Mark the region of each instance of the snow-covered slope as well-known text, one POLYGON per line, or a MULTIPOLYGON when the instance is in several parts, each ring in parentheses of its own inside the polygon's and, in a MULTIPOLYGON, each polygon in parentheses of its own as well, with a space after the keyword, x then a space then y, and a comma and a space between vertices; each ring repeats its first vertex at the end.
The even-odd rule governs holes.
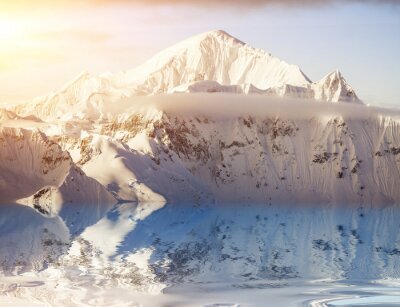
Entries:
POLYGON ((265 93, 283 97, 313 99, 320 101, 335 102, 333 103, 340 102, 354 103, 363 104, 358 98, 353 89, 351 88, 338 70, 336 70, 323 78, 317 82, 308 84, 305 86, 295 86, 288 84, 281 86, 267 89, 265 93))
POLYGON ((320 101, 333 102, 346 102, 362 104, 351 87, 347 83, 338 70, 329 74, 319 81, 315 83, 311 83, 300 86, 296 86, 287 84, 262 90, 251 84, 229 85, 222 85, 215 81, 199 81, 178 86, 169 90, 168 93, 221 93, 252 94, 276 96, 282 97, 293 98, 312 99, 320 101))
POLYGON ((339 101, 348 102, 360 102, 354 91, 342 76, 340 72, 336 70, 323 78, 319 81, 311 85, 311 87, 314 92, 314 98, 318 100, 332 102, 341 102, 339 101))
POLYGON ((110 193, 94 179, 86 176, 84 172, 74 164, 68 152, 62 150, 59 145, 48 139, 42 132, 23 129, 2 127, 0 131, 0 202, 4 204, 18 202, 31 205, 43 213, 53 215, 62 214, 71 203, 83 203, 92 205, 103 211, 116 202, 110 193))
POLYGON ((195 177, 185 166, 178 161, 164 161, 163 167, 159 167, 160 163, 158 156, 153 154, 153 149, 157 150, 157 144, 143 132, 130 139, 128 144, 119 142, 118 140, 106 136, 94 135, 88 138, 86 147, 89 152, 85 155, 86 159, 83 161, 80 154, 80 164, 85 173, 99 181, 102 184, 120 200, 130 201, 135 200, 142 202, 150 201, 153 202, 165 202, 168 200, 176 202, 204 202, 212 198, 209 192, 202 182, 195 177), (108 167, 103 169, 104 162, 107 161, 108 167))
POLYGON ((114 83, 113 78, 108 78, 105 76, 92 76, 88 73, 84 72, 71 82, 58 91, 45 96, 39 97, 30 102, 19 105, 12 108, 16 113, 22 116, 35 115, 40 118, 47 121, 55 121, 62 120, 67 121, 72 119, 89 120, 96 120, 101 118, 106 115, 103 110, 105 105, 111 105, 118 102, 121 98, 132 94, 132 90, 128 87, 121 87, 114 83))

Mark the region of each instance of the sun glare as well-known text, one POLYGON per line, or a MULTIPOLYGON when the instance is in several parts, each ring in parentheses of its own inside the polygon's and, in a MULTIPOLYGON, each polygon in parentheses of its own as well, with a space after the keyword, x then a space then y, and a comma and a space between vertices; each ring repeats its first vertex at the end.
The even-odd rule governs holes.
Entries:
POLYGON ((0 43, 2 42, 9 41, 15 39, 23 33, 23 26, 19 23, 15 21, 7 19, 0 17, 0 43))

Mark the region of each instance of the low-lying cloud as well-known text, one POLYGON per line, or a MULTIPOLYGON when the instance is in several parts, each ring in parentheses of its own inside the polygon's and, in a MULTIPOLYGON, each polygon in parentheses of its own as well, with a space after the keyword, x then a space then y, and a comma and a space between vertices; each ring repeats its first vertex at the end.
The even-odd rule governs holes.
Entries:
POLYGON ((384 117, 388 116, 400 121, 400 110, 389 109, 364 105, 349 103, 340 103, 320 102, 313 100, 282 98, 268 96, 227 94, 217 93, 212 94, 202 93, 198 94, 185 94, 163 95, 136 97, 132 97, 124 102, 118 103, 118 109, 129 110, 130 107, 137 110, 143 110, 151 106, 158 110, 162 110, 168 113, 192 116, 199 115, 209 116, 215 118, 228 118, 244 116, 261 117, 277 117, 291 119, 303 118, 307 119, 315 117, 325 116, 329 117, 336 116, 359 119, 375 117, 380 116, 384 117))

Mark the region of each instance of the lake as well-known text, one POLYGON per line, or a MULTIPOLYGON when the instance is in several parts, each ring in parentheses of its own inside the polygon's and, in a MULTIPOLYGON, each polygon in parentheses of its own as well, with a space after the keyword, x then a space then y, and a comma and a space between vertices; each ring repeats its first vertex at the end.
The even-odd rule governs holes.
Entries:
POLYGON ((58 306, 288 306, 400 306, 400 210, 398 206, 374 207, 367 205, 320 206, 257 204, 200 204, 122 203, 100 215, 95 206, 72 204, 58 216, 48 217, 29 207, 18 205, 0 206, 0 260, 2 272, 0 279, 0 306, 15 304, 48 304, 58 306))

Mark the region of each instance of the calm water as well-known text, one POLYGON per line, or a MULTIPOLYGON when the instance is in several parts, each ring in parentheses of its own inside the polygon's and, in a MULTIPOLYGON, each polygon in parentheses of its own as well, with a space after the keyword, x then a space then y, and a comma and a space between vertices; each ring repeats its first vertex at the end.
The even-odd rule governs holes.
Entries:
POLYGON ((400 292, 397 287, 400 282, 400 207, 372 208, 368 206, 325 208, 314 206, 287 206, 236 204, 209 205, 139 204, 125 203, 116 206, 107 212, 100 213, 93 208, 71 205, 62 212, 62 218, 45 216, 30 208, 18 205, 2 206, 0 210, 0 260, 3 276, 0 281, 4 293, 17 293, 30 300, 38 295, 33 288, 41 289, 48 294, 42 301, 49 300, 60 295, 54 287, 55 282, 64 285, 63 296, 80 297, 79 302, 87 305, 115 304, 116 299, 112 294, 124 290, 117 301, 122 304, 133 300, 152 307, 146 293, 164 293, 157 295, 159 306, 175 305, 240 304, 244 306, 264 306, 265 300, 272 302, 270 306, 283 302, 288 306, 400 306, 400 292), (96 294, 98 301, 92 301, 87 297, 88 293, 96 294), (140 295, 126 294, 127 289, 140 295), (27 284, 26 271, 31 273, 27 284))

